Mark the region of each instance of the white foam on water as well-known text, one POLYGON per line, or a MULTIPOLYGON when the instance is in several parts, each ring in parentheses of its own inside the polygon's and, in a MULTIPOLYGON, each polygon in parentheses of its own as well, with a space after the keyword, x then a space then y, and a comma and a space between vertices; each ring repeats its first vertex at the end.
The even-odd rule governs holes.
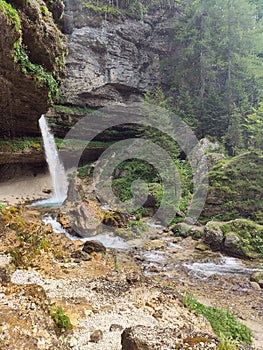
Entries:
POLYGON ((84 242, 91 240, 97 240, 101 242, 106 248, 112 248, 121 250, 128 249, 129 245, 121 238, 117 236, 111 236, 108 234, 100 234, 95 236, 87 237, 83 238, 74 236, 68 233, 56 219, 52 218, 53 217, 49 215, 45 215, 42 220, 45 224, 49 224, 53 227, 52 228, 55 233, 63 233, 69 238, 73 240, 80 240, 84 242))
POLYGON ((244 265, 241 261, 235 258, 231 257, 222 257, 221 261, 217 262, 195 262, 191 264, 183 264, 183 266, 198 275, 204 276, 208 277, 214 275, 248 275, 255 271, 253 268, 249 268, 244 265))

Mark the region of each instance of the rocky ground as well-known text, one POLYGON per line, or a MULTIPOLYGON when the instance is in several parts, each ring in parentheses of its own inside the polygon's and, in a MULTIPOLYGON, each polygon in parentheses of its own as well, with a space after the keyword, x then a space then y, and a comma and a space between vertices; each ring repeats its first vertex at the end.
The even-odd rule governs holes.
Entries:
MULTIPOLYGON (((195 249, 197 242, 190 238, 184 239, 176 238, 170 233, 161 233, 159 228, 151 228, 151 235, 146 240, 134 240, 131 244, 132 248, 127 251, 122 251, 104 248, 77 240, 73 241, 61 234, 54 233, 50 227, 39 223, 38 218, 39 212, 26 209, 19 212, 13 212, 13 218, 8 224, 4 215, 1 220, 1 252, 0 267, 1 287, 0 298, 1 328, 0 349, 73 349, 78 350, 93 349, 119 350, 146 349, 215 349, 218 342, 208 322, 204 318, 193 314, 183 304, 181 294, 190 292, 203 303, 229 309, 255 331, 255 349, 262 350, 262 340, 261 327, 263 323, 262 291, 249 282, 249 276, 234 277, 213 275, 209 277, 201 278, 189 272, 181 262, 190 262, 202 256, 216 253, 205 253, 195 249), (73 327, 61 333, 61 326, 54 322, 51 316, 60 306, 68 316, 73 327), (148 254, 167 254, 173 257, 173 265, 169 260, 153 264, 148 254), (34 235, 35 229, 41 232, 42 241, 37 240, 34 235), (28 248, 32 255, 27 258, 28 248), (17 221, 18 216, 24 221, 17 221), (9 250, 9 255, 4 254, 9 250)), ((59 318, 66 322, 63 315, 59 318)))

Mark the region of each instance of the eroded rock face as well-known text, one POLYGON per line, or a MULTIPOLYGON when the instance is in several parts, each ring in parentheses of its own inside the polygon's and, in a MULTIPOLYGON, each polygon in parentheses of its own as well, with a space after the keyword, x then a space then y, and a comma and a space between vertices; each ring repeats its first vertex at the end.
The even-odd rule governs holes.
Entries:
POLYGON ((10 151, 2 152, 0 150, 0 182, 19 177, 24 176, 32 175, 34 176, 46 170, 47 168, 44 154, 42 151, 38 151, 31 149, 26 152, 14 152, 10 151))
MULTIPOLYGON (((0 9, 0 25, 1 29, 0 38, 0 92, 0 137, 8 137, 40 134, 37 121, 41 115, 47 111, 48 107, 48 88, 43 80, 39 81, 39 68, 32 68, 30 74, 27 68, 20 70, 26 59, 19 48, 15 55, 14 46, 19 47, 19 40, 22 40, 23 47, 25 48, 30 62, 45 70, 46 74, 54 72, 58 79, 61 73, 61 69, 62 57, 65 52, 65 45, 63 37, 57 26, 51 13, 48 9, 46 3, 42 0, 20 1, 15 0, 4 3, 0 9), (12 6, 13 17, 5 10, 7 6, 12 6)), ((55 18, 59 16, 59 4, 62 5, 58 0, 53 5, 53 9, 55 14, 55 18)))
POLYGON ((64 103, 75 105, 84 105, 97 108, 113 102, 130 102, 136 100, 146 91, 161 83, 160 60, 169 50, 169 39, 168 30, 172 28, 175 18, 171 18, 173 14, 157 13, 142 20, 128 18, 127 14, 121 13, 115 16, 105 15, 87 8, 84 3, 73 0, 67 0, 63 22, 63 28, 68 37, 69 54, 66 66, 66 76, 61 91, 64 103))

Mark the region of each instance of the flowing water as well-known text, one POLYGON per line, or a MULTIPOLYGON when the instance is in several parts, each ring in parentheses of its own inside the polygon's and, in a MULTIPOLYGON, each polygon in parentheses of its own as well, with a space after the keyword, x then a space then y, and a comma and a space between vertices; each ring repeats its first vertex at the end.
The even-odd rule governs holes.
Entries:
POLYGON ((64 167, 59 158, 58 152, 54 137, 51 132, 48 126, 44 115, 43 114, 39 120, 39 124, 41 131, 43 139, 46 158, 48 165, 52 183, 53 190, 50 198, 38 201, 33 204, 35 206, 51 206, 60 205, 63 203, 67 196, 68 183, 64 167))
POLYGON ((119 237, 113 236, 109 234, 99 234, 95 236, 88 237, 82 238, 74 236, 73 236, 67 232, 57 220, 50 215, 45 215, 42 220, 45 224, 49 224, 53 227, 52 228, 55 233, 63 233, 69 238, 73 240, 80 240, 84 242, 88 241, 89 240, 97 240, 101 242, 106 248, 111 248, 123 250, 123 249, 127 249, 129 246, 124 240, 119 237))
POLYGON ((199 276, 209 277, 215 275, 223 276, 240 275, 249 276, 252 272, 257 271, 262 271, 257 267, 249 267, 245 265, 241 260, 233 257, 222 256, 221 259, 217 259, 217 261, 205 261, 195 262, 191 264, 187 263, 183 264, 183 266, 196 275, 199 276))

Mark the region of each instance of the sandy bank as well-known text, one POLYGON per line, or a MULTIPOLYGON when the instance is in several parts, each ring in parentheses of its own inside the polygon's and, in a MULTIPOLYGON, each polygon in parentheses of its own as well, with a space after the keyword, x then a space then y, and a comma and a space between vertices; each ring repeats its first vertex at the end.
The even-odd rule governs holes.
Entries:
POLYGON ((0 184, 0 202, 3 203, 13 205, 26 202, 26 201, 33 200, 41 198, 47 198, 50 194, 44 193, 52 189, 50 175, 47 173, 45 174, 39 174, 35 176, 26 176, 18 179, 14 179, 1 183, 0 184))

